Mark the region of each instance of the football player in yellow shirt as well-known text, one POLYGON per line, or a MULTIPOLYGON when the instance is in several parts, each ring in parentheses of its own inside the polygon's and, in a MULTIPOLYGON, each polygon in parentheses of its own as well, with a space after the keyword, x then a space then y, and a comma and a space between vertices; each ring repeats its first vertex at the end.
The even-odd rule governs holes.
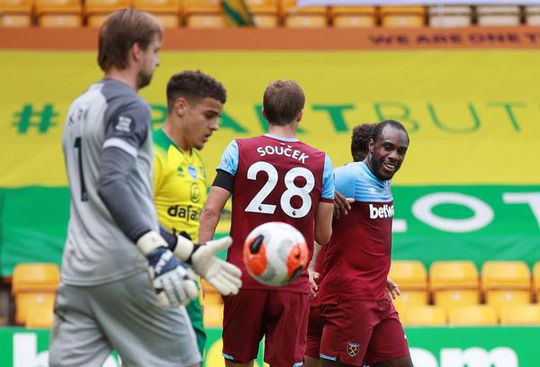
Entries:
MULTIPOLYGON (((154 199, 160 225, 177 235, 184 232, 196 243, 198 242, 199 220, 201 211, 207 199, 207 180, 204 164, 198 152, 208 140, 214 131, 218 130, 218 124, 226 98, 226 91, 222 84, 211 77, 199 71, 185 71, 171 77, 167 86, 168 117, 162 127, 153 133, 154 151, 154 199)), ((199 349, 202 357, 206 340, 202 316, 201 296, 186 307, 196 335, 199 349)), ((203 290, 199 281, 199 290, 203 290)))

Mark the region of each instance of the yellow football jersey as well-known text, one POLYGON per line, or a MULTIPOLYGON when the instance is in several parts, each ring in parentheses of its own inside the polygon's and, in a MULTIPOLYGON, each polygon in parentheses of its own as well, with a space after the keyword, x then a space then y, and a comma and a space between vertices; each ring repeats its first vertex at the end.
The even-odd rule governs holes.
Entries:
POLYGON ((159 222, 168 230, 176 234, 184 231, 188 233, 194 242, 198 242, 198 235, 200 215, 207 198, 207 179, 204 164, 196 149, 192 149, 191 152, 185 152, 174 143, 161 128, 153 132, 154 152, 154 200, 159 222))

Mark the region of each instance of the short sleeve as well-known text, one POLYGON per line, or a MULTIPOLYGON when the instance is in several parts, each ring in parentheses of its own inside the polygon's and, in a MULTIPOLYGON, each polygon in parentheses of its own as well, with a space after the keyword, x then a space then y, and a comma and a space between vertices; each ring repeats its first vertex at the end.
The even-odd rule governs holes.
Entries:
POLYGON ((220 162, 217 168, 218 170, 222 170, 234 176, 235 176, 238 168, 239 156, 239 151, 237 142, 234 139, 227 147, 222 155, 220 162))
POLYGON ((333 169, 331 160, 327 154, 325 154, 325 158, 323 174, 322 190, 321 197, 323 199, 330 200, 334 200, 335 186, 334 182, 333 169))

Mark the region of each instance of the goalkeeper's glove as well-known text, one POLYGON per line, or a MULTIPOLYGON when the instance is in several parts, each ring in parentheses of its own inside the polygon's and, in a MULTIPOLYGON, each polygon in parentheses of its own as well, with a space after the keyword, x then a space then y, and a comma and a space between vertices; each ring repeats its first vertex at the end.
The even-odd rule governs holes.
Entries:
POLYGON ((198 296, 198 290, 196 282, 190 275, 188 270, 184 265, 169 249, 164 239, 157 232, 151 231, 140 237, 137 241, 137 245, 143 254, 146 256, 149 263, 149 271, 159 304, 162 306, 178 307, 189 303, 198 296))
POLYGON ((173 250, 175 255, 186 262, 190 262, 196 273, 203 277, 206 281, 223 295, 237 294, 242 284, 240 277, 242 273, 240 269, 234 265, 218 258, 216 254, 229 248, 232 243, 232 238, 228 236, 218 240, 209 241, 204 244, 195 244, 185 235, 181 235, 177 237, 177 243, 173 250))

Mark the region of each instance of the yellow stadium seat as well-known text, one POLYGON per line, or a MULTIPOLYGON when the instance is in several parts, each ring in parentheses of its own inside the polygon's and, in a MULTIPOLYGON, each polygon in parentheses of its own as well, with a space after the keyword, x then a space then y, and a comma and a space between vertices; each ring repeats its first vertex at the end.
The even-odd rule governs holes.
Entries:
POLYGON ((411 307, 427 305, 428 303, 428 294, 427 290, 420 291, 408 290, 401 290, 401 295, 394 299, 393 301, 396 309, 400 315, 407 309, 411 307))
POLYGON ((13 269, 12 294, 15 295, 20 292, 37 291, 51 291, 55 292, 60 282, 60 273, 57 264, 39 263, 19 264, 13 269))
POLYGON ((540 325, 540 305, 536 304, 529 304, 525 305, 508 305, 502 308, 500 316, 501 325, 540 325))
POLYGON ((330 15, 334 27, 339 28, 365 28, 374 27, 376 24, 376 8, 372 6, 352 6, 350 7, 334 7, 330 9, 330 15))
POLYGON ((54 306, 54 302, 56 294, 55 292, 45 292, 20 292, 16 294, 15 299, 15 305, 16 309, 15 316, 15 322, 18 324, 25 324, 27 320, 29 315, 38 307, 43 307, 48 309, 52 312, 54 306))
POLYGON ((187 27, 192 28, 221 28, 226 27, 226 22, 223 13, 223 9, 220 0, 185 0, 184 5, 184 15, 187 27))
POLYGON ((175 28, 179 26, 180 22, 180 0, 133 0, 133 4, 134 8, 147 12, 151 13, 160 23, 164 28, 175 28))
POLYGON ((483 264, 481 275, 482 286, 483 290, 502 289, 516 289, 529 290, 531 285, 531 276, 530 271, 526 263, 522 261, 488 261, 483 264))
POLYGON ((529 5, 524 7, 524 15, 525 23, 530 26, 536 26, 540 25, 540 5, 529 5))
POLYGON ((472 25, 472 8, 468 6, 437 5, 428 7, 428 20, 430 27, 464 27, 472 25))
POLYGON ((488 305, 476 305, 474 306, 469 306, 457 307, 452 309, 449 314, 449 324, 455 326, 496 325, 497 323, 497 316, 496 312, 494 308, 488 305))
POLYGON ((209 327, 221 327, 223 319, 223 305, 208 304, 210 305, 205 305, 203 317, 204 321, 204 326, 208 328, 209 327))
POLYGON ((498 313, 503 308, 508 305, 525 305, 531 303, 531 297, 529 289, 525 291, 516 290, 493 290, 489 291, 486 291, 485 296, 486 303, 494 307, 498 313))
POLYGON ((276 0, 246 0, 246 4, 249 10, 252 15, 256 27, 261 28, 274 28, 279 26, 278 1, 276 0))
POLYGON ((0 13, 0 27, 2 28, 6 27, 13 28, 19 28, 30 27, 32 24, 32 18, 30 14, 3 13, 0 13))
POLYGON ((403 323, 408 326, 433 326, 446 325, 446 316, 445 312, 442 308, 435 306, 427 305, 422 306, 418 306, 407 308, 403 315, 400 315, 400 318, 403 323))
POLYGON ((479 289, 479 283, 478 272, 475 264, 471 261, 434 261, 430 268, 430 284, 432 291, 435 291, 447 289, 479 289))
POLYGON ((540 300, 540 261, 536 262, 533 268, 532 281, 533 293, 534 293, 537 300, 537 301, 540 300))
POLYGON ((477 17, 477 21, 479 25, 486 26, 516 26, 520 24, 521 20, 521 16, 520 9, 518 5, 480 5, 476 7, 477 17))
POLYGON ((35 5, 36 13, 38 17, 38 24, 42 27, 62 27, 60 28, 79 27, 82 25, 82 8, 78 0, 36 0, 35 5))
POLYGON ((35 307, 28 313, 25 325, 28 328, 52 328, 53 324, 54 315, 53 308, 49 307, 49 305, 39 305, 35 307))
POLYGON ((32 0, 0 0, 0 27, 27 27, 31 26, 32 0))
POLYGON ((428 290, 427 272, 425 266, 420 261, 410 260, 393 260, 388 277, 398 284, 399 288, 402 290, 428 290))
POLYGON ((287 28, 323 28, 328 26, 327 18, 327 9, 324 7, 296 7, 296 0, 283 0, 282 4, 283 8, 283 13, 285 17, 284 23, 287 28))
POLYGON ((479 305, 479 294, 478 290, 442 290, 433 293, 433 302, 434 304, 443 308, 448 312, 457 307, 479 305))
POLYGON ((382 26, 387 28, 402 27, 421 27, 425 25, 426 11, 425 7, 421 6, 383 6, 380 8, 381 24, 382 26))
POLYGON ((433 297, 434 304, 443 307, 448 313, 451 308, 461 306, 474 305, 479 303, 479 285, 478 272, 475 265, 472 261, 435 261, 430 268, 430 285, 433 297))
POLYGON ((481 275, 481 281, 482 289, 485 293, 486 304, 487 303, 493 306, 498 310, 505 304, 528 304, 531 300, 531 277, 529 269, 526 263, 521 261, 489 261, 483 264, 481 275))
POLYGON ((84 0, 84 12, 87 17, 89 27, 99 27, 104 21, 108 14, 116 10, 128 8, 132 6, 132 0, 84 0))

